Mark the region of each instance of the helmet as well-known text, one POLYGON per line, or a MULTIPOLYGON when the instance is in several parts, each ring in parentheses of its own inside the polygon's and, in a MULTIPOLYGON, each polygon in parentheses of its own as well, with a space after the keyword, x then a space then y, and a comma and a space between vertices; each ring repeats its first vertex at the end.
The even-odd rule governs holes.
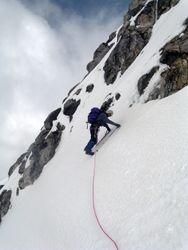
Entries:
POLYGON ((112 116, 113 115, 113 111, 111 110, 107 110, 106 113, 108 116, 112 116))

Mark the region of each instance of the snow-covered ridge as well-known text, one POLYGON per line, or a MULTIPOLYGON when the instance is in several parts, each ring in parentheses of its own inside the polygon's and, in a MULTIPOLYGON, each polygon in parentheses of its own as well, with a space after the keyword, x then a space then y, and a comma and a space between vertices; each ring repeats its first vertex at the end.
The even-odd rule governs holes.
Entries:
MULTIPOLYGON (((187 151, 186 153, 188 135, 187 130, 188 118, 187 87, 182 89, 186 84, 185 77, 181 78, 179 72, 186 75, 186 61, 188 60, 186 52, 186 23, 188 4, 187 0, 180 0, 178 4, 159 16, 157 22, 151 16, 152 32, 147 42, 130 65, 123 72, 123 68, 119 70, 113 83, 107 85, 104 79, 104 67, 112 52, 121 57, 117 48, 118 44, 127 33, 125 27, 130 24, 130 19, 120 29, 112 40, 114 44, 95 67, 79 85, 74 88, 62 105, 61 109, 58 109, 46 119, 44 127, 35 142, 34 147, 40 155, 39 160, 48 158, 51 153, 55 152, 53 157, 47 162, 39 179, 31 186, 32 178, 39 168, 34 168, 33 145, 11 174, 9 180, 2 190, 1 195, 8 197, 7 190, 12 190, 11 201, 12 207, 7 215, 2 219, 0 238, 0 244, 3 250, 51 250, 75 250, 86 249, 107 250, 114 249, 113 244, 104 235, 98 226, 93 213, 91 200, 93 171, 93 158, 84 155, 83 149, 89 138, 89 132, 86 128, 87 115, 91 107, 100 106, 111 98, 111 108, 114 112, 112 119, 122 124, 121 129, 105 143, 96 156, 96 172, 95 193, 96 207, 100 221, 104 227, 117 243, 120 249, 159 250, 185 250, 188 246, 187 238, 188 228, 187 204, 188 194, 187 186, 188 180, 187 151), (176 78, 170 78, 168 95, 173 93, 181 86, 182 90, 166 98, 149 102, 143 105, 156 91, 164 87, 163 83, 173 74, 176 68, 176 78), (23 176, 27 187, 21 190, 20 181, 23 176), (183 59, 177 49, 179 45, 184 54, 183 59), (141 89, 141 96, 138 87, 138 82, 141 89), (120 97, 116 98, 118 93, 120 97)), ((143 16, 138 15, 136 21, 145 29, 148 22, 143 22, 143 16)), ((152 10, 156 2, 151 0, 150 6, 152 10)), ((101 129, 99 137, 103 135, 105 131, 101 129)), ((131 34, 135 34, 136 30, 130 30, 131 34)), ((2 207, 2 199, 0 205, 0 212, 2 207)))

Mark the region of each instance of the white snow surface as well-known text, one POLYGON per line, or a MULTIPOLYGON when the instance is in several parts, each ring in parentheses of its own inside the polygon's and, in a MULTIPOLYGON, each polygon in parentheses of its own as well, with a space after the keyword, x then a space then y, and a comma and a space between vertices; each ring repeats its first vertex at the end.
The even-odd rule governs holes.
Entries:
MULTIPOLYGON (((57 149, 55 157, 46 165, 40 178, 32 185, 19 192, 19 196, 15 195, 17 184, 20 176, 16 170, 3 189, 9 188, 13 189, 12 207, 8 213, 3 219, 0 229, 0 249, 5 250, 111 250, 115 249, 113 244, 101 231, 95 219, 92 207, 92 185, 94 158, 84 154, 83 149, 89 139, 89 132, 86 128, 87 115, 91 107, 101 105, 109 93, 120 93, 121 97, 112 108, 115 113, 111 119, 122 124, 121 128, 105 143, 96 156, 96 171, 95 194, 96 207, 100 222, 122 250, 188 250, 188 155, 187 151, 188 133, 188 87, 167 98, 142 104, 144 97, 138 99, 137 88, 137 80, 154 66, 159 65, 160 50, 166 43, 184 30, 183 22, 188 17, 188 0, 181 0, 178 5, 162 16, 155 24, 152 36, 149 42, 137 58, 123 75, 119 77, 113 85, 105 86, 103 66, 110 52, 105 57, 100 63, 83 81, 74 91, 82 86, 82 92, 78 97, 73 94, 69 97, 81 98, 81 102, 71 124, 63 114, 57 119, 66 126, 61 142, 57 149), (85 93, 85 88, 89 83, 94 83, 95 87, 92 93, 85 93), (138 103, 129 108, 134 101, 138 103)), ((151 84, 145 94, 146 96, 158 80, 158 75, 151 80, 151 84)), ((106 132, 101 129, 100 136, 106 132)))

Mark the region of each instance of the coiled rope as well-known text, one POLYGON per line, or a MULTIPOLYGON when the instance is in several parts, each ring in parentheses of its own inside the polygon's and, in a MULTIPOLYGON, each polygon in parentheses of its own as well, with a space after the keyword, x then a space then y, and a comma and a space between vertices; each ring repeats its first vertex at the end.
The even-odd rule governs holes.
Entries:
POLYGON ((114 241, 106 231, 100 222, 99 218, 97 214, 95 203, 95 184, 96 168, 96 154, 95 152, 94 158, 94 162, 93 175, 92 190, 92 202, 94 214, 96 219, 97 223, 102 231, 106 236, 106 237, 110 239, 110 240, 113 244, 116 250, 119 250, 117 243, 114 241))

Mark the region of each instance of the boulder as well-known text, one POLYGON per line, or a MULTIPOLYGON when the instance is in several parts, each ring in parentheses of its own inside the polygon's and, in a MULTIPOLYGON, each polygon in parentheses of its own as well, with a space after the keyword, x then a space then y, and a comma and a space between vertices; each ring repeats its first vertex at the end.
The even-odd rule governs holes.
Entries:
POLYGON ((115 100, 119 100, 121 96, 121 94, 120 93, 116 93, 115 96, 115 100))
POLYGON ((86 91, 87 92, 89 93, 92 92, 94 88, 94 84, 89 84, 88 86, 87 84, 86 91))
POLYGON ((65 102, 63 111, 64 115, 69 116, 71 122, 74 113, 75 113, 77 109, 80 104, 81 100, 80 99, 78 100, 73 99, 69 99, 65 102))

